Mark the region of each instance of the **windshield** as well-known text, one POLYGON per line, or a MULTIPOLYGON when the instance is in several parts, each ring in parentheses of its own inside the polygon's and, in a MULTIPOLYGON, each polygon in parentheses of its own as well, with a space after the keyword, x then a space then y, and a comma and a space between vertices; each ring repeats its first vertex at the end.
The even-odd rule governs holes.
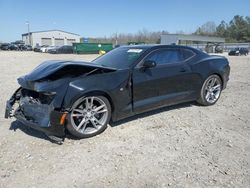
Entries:
POLYGON ((129 66, 135 62, 141 55, 145 50, 145 49, 138 48, 120 47, 119 47, 100 57, 92 61, 93 63, 108 67, 110 67, 120 69, 124 69, 129 68, 129 66))

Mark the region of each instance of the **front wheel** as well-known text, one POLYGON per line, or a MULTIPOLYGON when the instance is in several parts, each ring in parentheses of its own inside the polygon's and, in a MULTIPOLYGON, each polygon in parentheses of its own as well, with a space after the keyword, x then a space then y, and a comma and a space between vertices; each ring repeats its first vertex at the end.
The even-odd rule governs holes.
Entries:
POLYGON ((79 99, 73 104, 71 112, 69 114, 69 123, 67 124, 67 128, 70 133, 78 138, 86 138, 94 136, 101 133, 102 132, 106 129, 111 117, 111 107, 109 102, 108 99, 102 96, 87 96, 79 99))
POLYGON ((215 104, 218 100, 220 96, 222 89, 222 81, 218 75, 212 75, 208 77, 203 84, 202 88, 200 92, 200 97, 197 101, 198 103, 202 105, 207 106, 215 104))

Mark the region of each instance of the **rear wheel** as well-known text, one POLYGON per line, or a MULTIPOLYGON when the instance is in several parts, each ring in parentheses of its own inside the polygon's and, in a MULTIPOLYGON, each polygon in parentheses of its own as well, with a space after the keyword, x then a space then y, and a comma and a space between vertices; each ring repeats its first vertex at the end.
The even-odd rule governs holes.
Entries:
POLYGON ((200 97, 197 101, 198 103, 202 105, 207 106, 215 104, 218 100, 220 96, 222 88, 222 82, 219 76, 217 75, 212 75, 208 77, 203 84, 202 88, 200 92, 200 97))
POLYGON ((88 97, 83 97, 79 99, 74 103, 72 107, 72 111, 69 114, 69 123, 67 126, 67 128, 70 133, 78 138, 85 138, 94 136, 101 133, 102 132, 106 129, 111 117, 111 107, 109 102, 108 99, 102 96, 86 96, 88 97))

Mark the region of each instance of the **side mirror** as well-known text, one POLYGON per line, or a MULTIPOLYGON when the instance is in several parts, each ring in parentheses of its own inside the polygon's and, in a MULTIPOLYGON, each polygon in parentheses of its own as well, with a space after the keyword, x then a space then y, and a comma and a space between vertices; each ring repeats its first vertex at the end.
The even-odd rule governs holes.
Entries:
POLYGON ((152 68, 156 66, 156 62, 151 60, 147 60, 143 63, 143 67, 146 68, 152 68))

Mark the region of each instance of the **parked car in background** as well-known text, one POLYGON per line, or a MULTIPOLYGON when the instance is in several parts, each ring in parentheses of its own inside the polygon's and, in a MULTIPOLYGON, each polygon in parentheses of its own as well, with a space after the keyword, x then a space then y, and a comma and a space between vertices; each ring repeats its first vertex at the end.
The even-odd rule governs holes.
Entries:
POLYGON ((73 53, 73 46, 67 45, 63 45, 65 46, 61 46, 51 49, 48 50, 48 53, 55 54, 69 54, 73 53))
POLYGON ((249 54, 249 50, 246 48, 236 48, 234 49, 229 51, 228 55, 231 56, 235 56, 248 55, 249 54))
POLYGON ((32 46, 30 45, 25 45, 26 49, 26 51, 32 51, 32 46))
MULTIPOLYGON (((219 100, 222 90, 226 88, 229 79, 230 69, 228 60, 224 57, 220 56, 211 56, 196 49, 184 46, 170 45, 140 45, 136 46, 130 46, 120 47, 113 50, 96 59, 90 63, 77 61, 47 61, 41 64, 30 73, 17 79, 20 86, 7 102, 6 109, 5 118, 15 117, 25 125, 43 131, 52 139, 56 141, 65 136, 65 130, 69 131, 73 135, 79 138, 85 138, 97 135, 105 130, 110 120, 115 121, 144 112, 166 106, 191 101, 196 101, 200 104, 206 106, 214 105, 219 100)), ((64 47, 57 48, 55 52, 59 52, 66 48, 64 47)))
POLYGON ((43 46, 36 45, 33 50, 35 51, 33 52, 41 52, 41 48, 46 47, 48 47, 48 45, 41 45, 43 46))
POLYGON ((9 50, 9 48, 10 44, 8 43, 3 43, 0 48, 2 50, 6 50, 4 51, 9 50))
POLYGON ((19 45, 19 50, 24 51, 32 51, 32 46, 28 45, 19 45))
POLYGON ((40 48, 40 52, 45 53, 48 46, 49 47, 48 45, 47 45, 45 45, 40 48))
POLYGON ((9 46, 9 50, 19 50, 19 49, 18 45, 14 44, 10 44, 9 46))
POLYGON ((23 45, 18 45, 19 50, 22 51, 26 51, 26 46, 22 44, 23 45))
POLYGON ((10 43, 5 43, 1 44, 0 49, 3 50, 10 50, 25 51, 30 51, 32 50, 32 46, 28 45, 24 45, 23 43, 12 42, 14 43, 8 44, 10 43))
POLYGON ((54 49, 58 47, 59 46, 47 46, 49 47, 45 48, 45 52, 48 52, 48 50, 54 49))
POLYGON ((16 41, 11 43, 19 46, 20 45, 25 45, 24 41, 20 40, 18 40, 16 41))
POLYGON ((33 48, 34 53, 35 52, 40 52, 41 46, 37 45, 33 48))

